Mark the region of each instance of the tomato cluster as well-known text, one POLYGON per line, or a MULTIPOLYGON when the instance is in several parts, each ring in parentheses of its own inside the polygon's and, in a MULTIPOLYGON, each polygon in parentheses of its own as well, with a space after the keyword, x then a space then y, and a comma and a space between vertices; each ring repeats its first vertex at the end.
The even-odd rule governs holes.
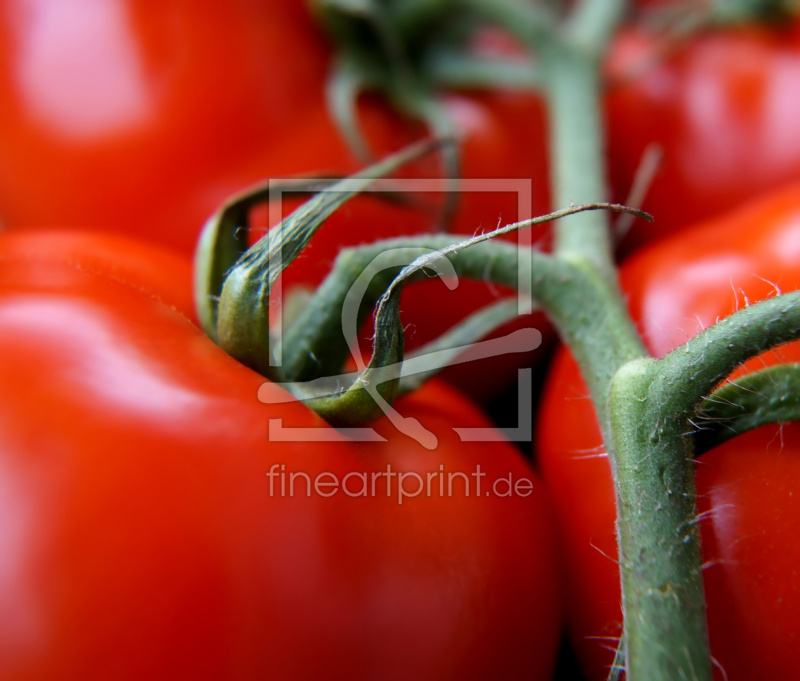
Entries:
MULTIPOLYGON (((325 83, 333 64, 331 45, 303 2, 246 0, 199 8, 187 0, 171 0, 154 9, 142 0, 126 0, 97 7, 91 1, 63 7, 55 2, 24 3, 11 1, 0 3, 0 96, 4 102, 0 116, 0 208, 4 225, 12 229, 36 226, 107 229, 134 234, 191 255, 202 223, 230 196, 267 177, 279 179, 302 174, 320 177, 343 176, 359 170, 365 162, 351 151, 325 104, 325 83)), ((541 100, 531 93, 501 91, 492 93, 445 92, 441 102, 461 143, 461 172, 464 177, 524 179, 527 208, 516 191, 480 190, 460 194, 460 208, 448 228, 469 234, 547 211, 547 172, 541 100)), ((307 253, 284 276, 284 287, 316 286, 328 271, 340 247, 439 229, 442 206, 402 210, 365 198, 354 202, 323 226, 307 253)), ((500 294, 466 282, 450 297, 443 286, 434 292, 445 314, 426 312, 431 294, 409 290, 407 315, 417 332, 409 337, 411 347, 431 340, 476 306, 490 302, 500 294)), ((377 97, 361 97, 358 123, 376 156, 392 152, 427 134, 422 124, 394 111, 377 97)), ((485 54, 519 49, 486 35, 477 40, 476 50, 485 54)), ((413 177, 438 178, 444 173, 436 159, 428 159, 413 170, 413 177)), ((254 228, 267 228, 263 211, 256 214, 254 228)))
MULTIPOLYGON (((326 87, 336 56, 309 2, 236 0, 222 4, 191 2, 0 0, 0 391, 0 679, 37 679, 551 679, 563 620, 585 676, 605 679, 622 631, 614 488, 592 401, 569 349, 559 347, 543 375, 533 452, 526 459, 458 390, 436 381, 396 403, 396 411, 436 436, 433 452, 397 429, 388 416, 360 432, 338 431, 276 385, 230 358, 197 328, 190 259, 203 223, 227 198, 265 178, 340 177, 364 167, 328 110, 326 87), (481 429, 486 437, 464 438, 468 429, 481 429)), ((795 106, 800 85, 800 18, 708 28, 670 37, 634 23, 616 33, 603 68, 609 178, 614 199, 625 202, 648 150, 661 154, 642 204, 656 219, 622 236, 620 280, 630 313, 653 357, 660 357, 734 310, 800 285, 800 137, 795 106)), ((702 455, 696 468, 711 649, 720 679, 792 678, 799 620, 800 430, 790 423, 752 431, 702 455)), ((549 167, 544 98, 526 88, 437 91, 436 101, 458 141, 461 178, 492 181, 459 194, 454 210, 440 190, 421 197, 360 195, 335 213, 283 275, 284 288, 318 286, 342 248, 393 237, 447 230, 471 235, 549 209, 549 167)), ((461 282, 456 295, 425 281, 403 293, 408 348, 418 347, 505 292, 479 282, 461 282)), ((358 97, 355 123, 377 157, 431 134, 425 124, 374 92, 358 97)), ((504 388, 513 363, 475 364, 449 379, 488 399, 504 388)), ((472 57, 517 57, 526 50, 493 28, 480 29, 470 42, 472 57)), ((404 179, 442 179, 450 170, 439 157, 426 157, 399 171, 404 179)), ((800 345, 790 344, 747 363, 736 375, 800 359, 800 345)), ((274 226, 273 211, 260 204, 246 218, 257 236, 274 226)), ((548 249, 549 233, 542 227, 530 240, 548 249)), ((283 216, 300 201, 290 195, 278 212, 283 216)))
MULTIPOLYGON (((779 426, 766 426, 733 439, 703 455, 697 465, 700 523, 702 533, 712 653, 728 679, 751 679, 765 673, 775 678, 789 678, 793 674, 800 606, 799 553, 795 538, 800 530, 800 502, 796 493, 800 472, 800 432, 794 422, 779 426)), ((660 357, 703 329, 751 302, 800 287, 797 259, 800 254, 800 185, 793 184, 738 211, 695 226, 640 251, 623 265, 621 275, 632 315, 639 324, 650 351, 660 357)), ((614 640, 619 637, 621 620, 613 487, 598 425, 577 365, 566 350, 561 350, 552 365, 539 416, 538 449, 542 470, 557 508, 568 579, 568 609, 572 636, 591 678, 604 679, 613 659, 614 640)), ((790 344, 750 361, 740 373, 779 363, 800 361, 800 344, 790 344)))
MULTIPOLYGON (((561 617, 554 539, 543 484, 522 456, 463 396, 436 383, 395 405, 398 411, 436 436, 438 446, 430 452, 384 419, 351 440, 326 424, 315 413, 222 352, 196 326, 189 259, 203 222, 231 195, 265 177, 348 175, 363 164, 346 145, 324 105, 324 86, 332 48, 303 3, 245 0, 213 5, 188 2, 0 2, 0 149, 0 211, 7 231, 0 236, 0 299, 3 408, 0 414, 0 554, 0 676, 4 679, 188 679, 547 678, 552 674, 561 617), (489 442, 461 440, 457 427, 494 433, 489 442)), ((466 176, 528 178, 541 213, 546 195, 541 133, 526 124, 542 118, 538 96, 501 91, 494 94, 445 94, 444 103, 462 142, 462 171, 466 176)), ((412 209, 368 197, 354 201, 331 220, 285 281, 317 285, 341 246, 436 229, 441 205, 412 209)), ((424 126, 397 113, 376 97, 361 98, 359 121, 376 154, 386 154, 426 134, 424 126)), ((470 232, 520 218, 517 194, 495 191, 463 195, 454 228, 470 232)), ((430 159, 409 171, 411 177, 440 177, 443 170, 430 159)), ((488 301, 498 294, 473 286, 488 301)))
POLYGON ((629 28, 618 36, 607 61, 608 95, 606 99, 611 177, 617 199, 624 201, 648 148, 660 151, 661 157, 642 206, 656 217, 654 225, 637 225, 624 243, 627 249, 722 213, 761 193, 800 176, 800 138, 794 116, 800 79, 800 23, 794 20, 767 26, 753 22, 743 26, 705 31, 684 41, 670 42, 643 29, 629 28))

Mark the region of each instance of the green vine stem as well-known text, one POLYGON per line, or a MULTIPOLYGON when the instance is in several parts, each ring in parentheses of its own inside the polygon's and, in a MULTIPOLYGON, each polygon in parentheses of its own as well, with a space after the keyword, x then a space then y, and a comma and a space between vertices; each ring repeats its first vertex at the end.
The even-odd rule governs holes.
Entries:
MULTIPOLYGON (((599 67, 600 54, 586 51, 582 45, 575 46, 565 41, 549 39, 541 47, 541 67, 547 91, 551 168, 554 205, 567 205, 580 197, 581 201, 605 201, 607 197, 604 144, 602 130, 599 67)), ((610 222, 608 214, 586 214, 577 219, 555 226, 555 253, 568 257, 573 254, 581 256, 593 264, 609 282, 616 280, 612 256, 610 222)))
MULTIPOLYGON (((335 269, 285 336, 283 375, 293 381, 311 381, 338 372, 351 346, 340 325, 348 291, 382 251, 391 250, 390 262, 370 280, 352 318, 356 327, 404 267, 424 253, 451 249, 444 257, 458 275, 520 288, 547 312, 579 363, 595 406, 615 482, 624 627, 617 661, 631 681, 711 680, 711 669, 701 567, 701 551, 695 503, 693 424, 699 413, 710 419, 709 401, 737 401, 718 385, 742 362, 764 350, 800 337, 800 292, 755 304, 712 327, 660 360, 650 358, 627 311, 619 286, 611 248, 611 232, 607 214, 584 212, 556 224, 554 254, 524 253, 508 243, 487 242, 459 251, 452 236, 431 236, 393 241, 340 253, 335 269)), ((602 53, 627 4, 621 0, 579 0, 563 23, 546 6, 519 0, 454 0, 450 3, 420 0, 417 8, 462 7, 506 27, 535 49, 539 60, 533 81, 544 83, 549 110, 554 205, 571 205, 573 201, 602 203, 606 197, 600 69, 602 53)), ((264 265, 265 245, 247 255, 224 281, 220 319, 220 339, 240 359, 270 376, 275 373, 269 360, 268 293, 272 272, 264 265)), ((402 357, 402 326, 397 315, 385 313, 376 333, 386 348, 368 369, 397 364, 402 357)), ((380 24, 393 31, 417 20, 404 3, 386 3, 402 15, 403 22, 380 24)), ((765 401, 753 408, 762 422, 795 413, 767 407, 765 401)), ((388 402, 401 385, 393 372, 386 390, 377 397, 388 402)), ((319 1, 329 12, 352 6, 343 0, 319 1)), ((752 385, 791 373, 787 368, 780 373, 759 375, 752 385)), ((223 240, 223 254, 229 257, 234 243, 223 240)), ((381 3, 365 1, 359 5, 375 10, 381 3)), ((372 418, 375 405, 365 405, 366 418, 372 418)))
POLYGON ((567 20, 565 33, 570 44, 583 48, 588 54, 602 56, 626 10, 627 0, 605 0, 601 2, 594 0, 578 0, 567 20))
POLYGON ((767 368, 723 385, 704 401, 692 421, 695 456, 700 455, 740 434, 762 426, 800 420, 800 363, 790 363, 767 368))
POLYGON ((426 58, 423 69, 436 89, 450 88, 483 90, 500 87, 509 89, 534 91, 541 86, 541 78, 529 60, 497 58, 473 57, 444 49, 432 51, 426 58))
POLYGON ((659 361, 658 377, 651 390, 651 399, 656 404, 664 404, 666 409, 673 413, 691 413, 720 382, 742 363, 769 349, 797 339, 800 335, 800 291, 770 298, 745 308, 711 326, 659 361))
MULTIPOLYGON (((605 342, 596 346, 600 374, 607 382, 606 367, 621 360, 609 362, 619 344, 619 336, 627 337, 628 331, 620 331, 619 324, 630 325, 622 305, 611 308, 615 299, 613 291, 598 288, 590 273, 584 273, 578 264, 533 250, 521 258, 517 246, 506 242, 486 241, 465 249, 463 238, 451 235, 428 235, 389 240, 366 246, 341 250, 331 272, 286 334, 283 354, 285 374, 294 380, 305 381, 333 373, 345 360, 351 348, 342 332, 341 311, 356 280, 370 264, 375 263, 375 275, 364 292, 358 314, 359 326, 382 294, 400 273, 402 265, 408 265, 425 252, 449 259, 456 275, 517 289, 522 282, 533 282, 532 290, 521 291, 535 300, 547 301, 548 309, 566 309, 583 299, 590 302, 580 317, 605 337, 605 342), (602 323, 605 316, 615 317, 618 324, 602 323)), ((568 216, 573 221, 583 211, 603 209, 620 212, 631 212, 641 217, 650 217, 642 212, 611 204, 577 205, 525 223, 531 223, 568 216)), ((424 276, 423 271, 416 271, 415 279, 424 276)), ((578 329, 577 336, 581 337, 584 332, 578 329)))
POLYGON ((628 678, 675 679, 691 670, 695 678, 710 678, 710 660, 705 625, 699 532, 696 520, 693 440, 686 437, 697 409, 709 393, 739 365, 762 352, 800 337, 800 292, 794 292, 747 307, 707 329, 660 360, 644 359, 626 364, 614 378, 609 398, 614 452, 613 462, 618 498, 618 525, 620 537, 620 561, 625 615, 624 632, 628 678))
MULTIPOLYGON (((708 681, 711 672, 704 604, 699 536, 695 526, 695 501, 692 462, 686 439, 666 437, 660 450, 641 427, 644 421, 664 412, 644 399, 643 391, 652 363, 622 301, 612 257, 610 224, 606 216, 587 216, 556 227, 555 256, 573 263, 596 294, 602 292, 602 310, 591 323, 575 311, 592 310, 590 300, 542 300, 542 304, 552 315, 564 341, 571 347, 587 382, 596 409, 615 483, 618 520, 618 538, 624 626, 621 647, 628 679, 662 681, 684 678, 708 681)), ((610 36, 624 8, 624 2, 579 2, 563 34, 541 42, 539 53, 547 87, 554 196, 557 202, 574 195, 601 201, 606 195, 600 71, 600 62, 610 36)))
POLYGON ((623 607, 623 647, 627 678, 666 681, 682 678, 707 681, 712 677, 706 621, 699 533, 696 519, 693 451, 690 438, 684 438, 679 415, 669 420, 663 405, 650 402, 650 391, 660 363, 650 357, 627 363, 614 377, 609 397, 610 433, 606 445, 614 474, 617 500, 617 520, 623 607))
MULTIPOLYGON (((548 215, 519 222, 466 240, 461 237, 426 236, 342 251, 333 272, 297 316, 283 341, 284 362, 274 365, 268 313, 270 288, 280 271, 309 240, 327 214, 369 181, 370 174, 414 156, 419 150, 411 150, 397 155, 387 167, 385 162, 335 185, 310 201, 239 258, 225 277, 219 302, 218 331, 220 345, 240 361, 266 376, 280 381, 297 397, 305 401, 333 426, 353 427, 370 423, 387 410, 398 393, 403 356, 403 332, 399 304, 403 284, 430 271, 448 275, 462 274, 480 279, 489 277, 514 288, 531 279, 539 281, 538 288, 558 290, 556 277, 548 273, 559 261, 540 253, 531 252, 528 259, 520 259, 520 251, 511 244, 491 243, 497 247, 487 253, 473 248, 511 231, 588 211, 607 210, 632 213, 648 218, 646 213, 614 204, 591 204, 572 206, 548 215), (377 301, 374 351, 368 364, 363 365, 356 341, 358 329, 377 301), (357 359, 359 374, 353 384, 343 384, 342 367, 348 355, 357 359), (538 276, 516 276, 528 262, 535 264, 538 276), (310 383, 322 378, 332 378, 310 393, 310 383), (289 254, 275 263, 275 254, 286 248, 289 254), (304 218, 314 212, 313 220, 304 218)), ((452 341, 470 343, 492 330, 494 324, 509 319, 508 311, 488 310, 467 320, 450 334, 452 341)), ((224 229, 237 229, 223 220, 210 226, 215 236, 208 241, 228 243, 224 229)), ((224 249, 218 263, 211 248, 211 262, 204 268, 211 273, 225 270, 230 254, 224 249)), ((437 350, 444 349, 440 338, 437 350)))

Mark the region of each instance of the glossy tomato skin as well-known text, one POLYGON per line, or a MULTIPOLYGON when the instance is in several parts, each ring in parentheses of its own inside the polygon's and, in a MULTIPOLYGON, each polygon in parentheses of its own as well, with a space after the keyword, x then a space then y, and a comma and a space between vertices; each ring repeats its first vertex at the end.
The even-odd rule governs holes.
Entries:
POLYGON ((157 5, 131 0, 61 2, 4 0, 0 5, 0 94, 4 103, 0 115, 0 211, 7 226, 66 225, 135 233, 190 253, 202 222, 233 189, 227 182, 246 159, 250 159, 296 128, 305 110, 319 106, 322 94, 308 84, 320 83, 327 69, 328 47, 307 16, 302 3, 235 0, 225 5, 174 0, 157 5))
MULTIPOLYGON (((39 225, 61 225, 137 235, 188 254, 194 250, 203 223, 229 197, 266 178, 282 179, 299 174, 325 177, 348 175, 369 162, 352 154, 324 105, 325 83, 332 65, 332 45, 316 24, 303 1, 234 0, 226 5, 167 0, 156 7, 141 0, 79 1, 66 5, 58 0, 2 0, 0 8, 0 214, 7 228, 26 230, 39 225)), ((429 205, 424 209, 403 208, 368 198, 355 199, 324 225, 300 260, 286 273, 285 286, 313 287, 325 276, 341 247, 406 235, 448 230, 469 235, 548 211, 548 196, 543 107, 537 95, 500 91, 492 93, 447 93, 441 97, 462 146, 460 175, 495 184, 460 194, 458 212, 448 225, 442 224, 441 195, 420 194, 413 197, 429 205)), ((455 293, 408 290, 404 310, 415 333, 409 335, 409 349, 433 339, 469 312, 508 293, 465 281, 455 293)), ((425 126, 391 111, 383 99, 371 94, 358 101, 359 123, 376 158, 428 136, 425 126)), ((403 177, 440 178, 445 170, 435 154, 403 171, 403 177)), ((520 49, 486 30, 474 48, 484 54, 516 52, 520 49)), ((501 372, 495 363, 490 370, 500 388, 513 380, 518 362, 518 357, 501 372)), ((259 235, 273 223, 264 209, 253 215, 253 226, 259 235)), ((492 390, 472 379, 473 393, 488 398, 492 390)))
POLYGON ((643 30, 627 29, 617 37, 608 60, 608 92, 606 100, 611 178, 616 200, 625 201, 647 145, 657 145, 663 154, 643 206, 655 216, 654 224, 636 226, 623 244, 627 250, 660 236, 727 211, 776 186, 800 177, 800 134, 796 125, 797 93, 800 86, 800 24, 795 20, 778 25, 760 26, 755 24, 698 33, 677 44, 667 45, 643 30))
MULTIPOLYGON (((0 208, 5 226, 63 225, 128 232, 191 254, 204 221, 226 198, 261 179, 299 173, 347 173, 364 165, 348 149, 326 111, 323 92, 331 64, 332 46, 303 2, 236 0, 225 5, 169 0, 156 7, 140 0, 79 0, 68 5, 56 0, 4 0, 0 5, 0 149, 0 208)), ((463 174, 468 177, 534 179, 538 213, 546 207, 545 166, 540 101, 532 95, 501 93, 487 96, 453 95, 447 105, 459 136, 465 137, 463 174), (518 121, 528 124, 513 136, 518 121)), ((381 156, 425 135, 425 128, 395 115, 383 104, 361 113, 386 132, 370 139, 375 153, 381 156)), ((469 233, 515 217, 505 207, 517 208, 515 198, 482 196, 466 207, 459 228, 469 233)), ((383 219, 347 229, 346 243, 393 235, 391 212, 383 212, 383 219)), ((497 39, 480 50, 498 51, 497 39)), ((424 229, 435 229, 428 215, 424 229)))
POLYGON ((4 680, 153 679, 432 679, 550 678, 560 622, 557 570, 544 487, 508 443, 462 442, 451 428, 489 425, 465 399, 438 384, 397 406, 437 435, 438 447, 429 452, 384 421, 375 426, 383 442, 348 441, 299 403, 265 404, 257 397, 282 391, 228 357, 192 324, 188 280, 163 278, 164 269, 181 267, 176 256, 115 237, 63 234, 0 234, 0 391, 0 460, 3 569, 0 576, 0 675, 4 680), (361 496, 360 474, 473 472, 480 463, 484 491, 502 477, 533 480, 529 496, 467 496, 454 483, 452 495, 422 494, 397 501, 397 477, 388 495, 378 481, 377 494, 361 496), (324 484, 309 496, 301 476, 292 495, 288 475, 294 473, 324 484), (306 442, 296 428, 310 428, 325 441, 306 442), (352 494, 330 494, 330 480, 338 480, 352 494), (111 251, 114 240, 121 253, 116 262, 111 251))
MULTIPOLYGON (((800 428, 794 423, 751 431, 703 455, 696 468, 711 646, 719 679, 790 678, 794 675, 800 616, 800 555, 796 539, 800 530, 800 428)), ((649 349, 659 357, 719 318, 760 299, 800 287, 797 264, 800 253, 800 186, 792 185, 720 219, 694 227, 639 252, 622 267, 622 283, 649 349)), ((621 627, 619 579, 616 558, 614 491, 595 415, 575 362, 566 351, 559 352, 549 377, 539 417, 538 444, 542 471, 556 506, 566 573, 569 628, 589 679, 605 679, 621 627)), ((800 360, 799 344, 791 344, 749 362, 744 372, 778 362, 800 360)))

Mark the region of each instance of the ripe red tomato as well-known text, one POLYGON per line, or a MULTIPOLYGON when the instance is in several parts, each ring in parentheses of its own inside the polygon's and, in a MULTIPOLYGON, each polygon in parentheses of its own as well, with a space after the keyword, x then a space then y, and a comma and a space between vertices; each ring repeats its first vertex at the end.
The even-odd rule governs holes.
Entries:
POLYGON ((643 31, 630 29, 618 36, 608 60, 610 87, 606 101, 607 111, 611 178, 616 199, 624 202, 647 145, 655 144, 664 152, 643 206, 656 217, 653 225, 637 225, 626 242, 628 248, 724 212, 777 185, 800 177, 800 133, 796 124, 797 93, 800 88, 800 23, 795 21, 776 26, 749 25, 699 33, 664 51, 659 48, 658 38, 643 31))
MULTIPOLYGON (((790 678, 795 674, 800 614, 800 547, 796 541, 800 528, 800 425, 792 423, 777 427, 764 427, 733 439, 700 457, 697 469, 706 590, 712 653, 728 679, 790 678)), ((687 230, 635 254, 622 268, 622 280, 632 312, 652 353, 660 357, 704 327, 750 303, 774 294, 777 289, 788 291, 800 288, 800 186, 793 185, 731 214, 687 230)), ((572 637, 590 679, 605 678, 621 628, 619 577, 616 559, 614 492, 595 416, 577 367, 568 352, 560 351, 549 377, 539 418, 538 443, 542 471, 556 506, 566 567, 568 619, 572 637)), ((781 361, 800 361, 800 344, 793 343, 749 362, 744 372, 781 361)))
MULTIPOLYGON (((9 229, 28 229, 36 225, 73 226, 134 234, 190 254, 205 220, 229 197, 265 177, 282 178, 300 173, 325 176, 350 174, 364 165, 349 149, 327 111, 323 96, 333 50, 326 36, 317 28, 305 3, 234 0, 223 5, 172 0, 153 5, 141 0, 79 1, 66 5, 58 0, 0 0, 0 219, 9 229)), ((450 93, 442 98, 462 142, 462 174, 466 179, 523 179, 519 194, 506 188, 465 192, 450 230, 470 234, 548 211, 547 168, 542 104, 536 95, 500 91, 486 94, 450 93)), ((356 199, 321 228, 308 250, 285 275, 284 288, 319 284, 342 246, 441 229, 439 205, 425 211, 381 203, 373 197, 356 199)), ((411 329, 408 348, 423 345, 469 313, 502 293, 465 281, 453 295, 442 286, 432 294, 409 290, 403 303, 411 329)), ((377 97, 363 97, 359 107, 360 122, 376 155, 387 154, 429 134, 423 126, 394 113, 377 97)), ((475 43, 478 53, 508 53, 519 49, 486 30, 475 43)), ((432 157, 405 171, 407 177, 438 178, 443 174, 440 160, 432 157)), ((269 225, 263 211, 254 216, 256 231, 269 225)), ((495 360, 491 373, 504 385, 495 360)))
POLYGON ((190 252, 202 222, 234 186, 227 184, 245 160, 276 144, 290 128, 296 130, 304 110, 318 106, 322 95, 309 85, 324 79, 329 50, 299 3, 240 0, 221 4, 172 0, 157 5, 133 0, 60 2, 5 0, 0 4, 0 97, 4 100, 0 120, 0 211, 7 226, 70 225, 135 233, 190 252))
POLYGON ((262 389, 274 396, 283 391, 233 360, 208 340, 190 320, 191 298, 183 259, 115 235, 0 233, 0 391, 0 525, 0 675, 4 680, 165 679, 425 679, 550 678, 559 631, 560 611, 553 541, 543 486, 508 442, 461 442, 452 426, 487 427, 487 422, 464 398, 436 384, 397 405, 437 435, 439 447, 429 452, 384 421, 374 424, 382 442, 356 442, 333 430, 300 403, 264 404, 257 397, 262 389), (453 479, 452 493, 439 494, 437 474, 485 475, 453 479), (400 474, 407 492, 418 490, 415 474, 434 484, 399 503, 400 474), (311 428, 320 442, 303 441, 296 428, 311 428))
MULTIPOLYGON (((170 0, 155 7, 141 0, 79 1, 65 5, 57 0, 0 1, 0 213, 6 226, 69 225, 133 233, 190 253, 204 221, 226 198, 259 179, 297 173, 347 173, 364 163, 354 158, 326 113, 323 88, 331 65, 331 44, 314 22, 305 3, 235 0, 224 5, 170 0)), ((536 212, 546 212, 546 169, 540 100, 532 94, 500 93, 491 95, 452 95, 446 105, 464 142, 464 176, 482 178, 527 178, 533 182, 536 212)), ((384 154, 426 134, 422 127, 390 113, 384 104, 363 112, 376 154, 384 154)), ((466 196, 460 229, 470 232, 516 218, 516 197, 496 193, 466 196)), ((383 218, 338 231, 334 254, 340 244, 392 236, 400 223, 383 211, 383 218)), ((434 230, 429 215, 416 229, 434 230)), ((479 49, 505 50, 494 41, 479 49)), ((434 177, 442 170, 433 164, 434 177)))

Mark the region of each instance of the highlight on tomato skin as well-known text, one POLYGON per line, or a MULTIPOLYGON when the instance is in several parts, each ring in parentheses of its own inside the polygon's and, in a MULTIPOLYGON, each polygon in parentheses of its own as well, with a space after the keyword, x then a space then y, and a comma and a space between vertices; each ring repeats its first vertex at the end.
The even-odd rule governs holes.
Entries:
POLYGON ((0 412, 0 556, 0 677, 7 681, 110 679, 374 679, 550 679, 561 622, 559 580, 547 497, 538 477, 509 442, 463 442, 452 427, 492 428, 476 407, 453 390, 435 382, 396 406, 437 435, 438 447, 430 452, 383 420, 374 426, 380 441, 354 442, 330 428, 301 403, 262 404, 257 397, 266 380, 236 362, 206 338, 186 314, 188 280, 164 276, 190 266, 177 255, 115 235, 62 232, 56 234, 0 233, 0 386, 3 408, 0 412), (452 491, 417 492, 417 481, 457 472, 452 491), (281 492, 292 475, 313 481, 312 494, 281 492), (391 493, 361 494, 363 480, 391 481, 391 493), (478 473, 485 492, 468 494, 463 481, 475 482, 478 473), (317 441, 304 441, 297 429, 312 429, 317 441))
MULTIPOLYGON (((168 0, 155 7, 142 0, 116 0, 103 3, 81 0, 66 5, 58 0, 5 0, 0 3, 0 211, 5 228, 24 231, 43 226, 109 231, 137 236, 187 254, 193 253, 203 224, 227 199, 264 178, 286 179, 297 175, 344 176, 364 167, 367 161, 354 154, 328 111, 324 92, 334 62, 333 45, 306 5, 298 1, 233 0, 224 5, 168 0)), ((439 98, 461 143, 461 177, 494 183, 495 189, 462 192, 449 230, 470 235, 548 211, 550 205, 543 101, 537 93, 517 91, 476 92, 450 89, 439 98), (522 189, 497 189, 498 178, 522 182, 522 189)), ((442 199, 424 195, 410 197, 425 207, 415 209, 364 197, 354 200, 320 230, 311 246, 285 276, 286 286, 313 287, 324 277, 341 248, 388 238, 443 230, 442 199)), ((452 295, 444 287, 406 296, 409 321, 418 332, 409 336, 409 348, 428 342, 456 323, 465 313, 511 293, 464 281, 452 295), (431 296, 445 314, 429 313, 431 296)), ((391 109, 385 98, 369 92, 358 99, 357 120, 375 157, 383 156, 431 134, 425 125, 391 109)), ((495 56, 519 52, 521 48, 487 28, 476 37, 476 52, 495 56)), ((507 367, 483 364, 475 370, 498 376, 493 385, 486 383, 486 399, 513 383, 518 363, 507 367)), ((440 158, 432 157, 412 167, 404 177, 439 178, 446 173, 440 158)), ((451 370, 447 376, 479 397, 483 392, 467 371, 451 370)), ((272 225, 263 209, 251 218, 258 235, 272 225)), ((538 317, 533 324, 546 331, 546 323, 538 317)))
POLYGON ((324 80, 329 49, 299 3, 240 0, 222 4, 170 0, 159 5, 133 0, 58 2, 5 0, 0 6, 0 94, 4 103, 0 117, 0 205, 6 226, 16 228, 44 225, 113 230, 144 236, 187 253, 193 249, 200 226, 224 197, 242 187, 230 184, 245 161, 253 160, 295 126, 303 111, 321 105, 323 95, 310 85, 324 80), (287 70, 287 55, 294 55, 287 70))
MULTIPOLYGON (((800 479, 800 428, 794 423, 760 428, 739 436, 701 456, 696 467, 711 651, 716 661, 715 679, 746 680, 760 677, 791 678, 794 673, 800 610, 797 537, 800 530, 800 501, 796 492, 800 479)), ((768 194, 727 215, 690 228, 640 250, 622 265, 621 276, 629 307, 651 352, 659 357, 725 315, 758 300, 800 287, 796 262, 800 249, 800 187, 795 183, 768 194)), ((538 417, 537 446, 540 467, 555 506, 565 573, 568 628, 583 669, 590 679, 605 679, 621 629, 619 573, 614 525, 616 514, 610 473, 594 411, 577 367, 567 351, 561 349, 551 367, 538 417)), ((750 361, 739 374, 782 362, 800 362, 800 343, 791 343, 750 361)))
MULTIPOLYGON (((352 153, 326 108, 325 85, 332 66, 332 45, 303 2, 238 0, 221 5, 169 0, 156 8, 141 0, 118 0, 102 3, 80 0, 67 6, 56 0, 0 2, 0 96, 4 103, 0 116, 0 207, 6 227, 65 226, 119 231, 140 236, 191 254, 203 224, 227 197, 260 180, 302 173, 349 174, 365 163, 352 153)), ((542 101, 537 94, 504 90, 491 93, 449 92, 442 98, 463 146, 461 174, 470 178, 523 178, 532 182, 536 214, 547 213, 547 173, 542 101)), ((359 103, 359 121, 375 155, 382 156, 431 133, 423 125, 393 111, 385 101, 373 95, 359 103)), ((494 227, 499 219, 513 221, 517 203, 504 192, 467 194, 455 230, 468 233, 494 227)), ((378 221, 341 230, 346 245, 393 235, 378 221)), ((515 46, 486 38, 476 50, 511 51, 515 46)), ((440 163, 424 165, 422 177, 441 177, 440 163)), ((428 216, 427 232, 438 228, 428 216)), ((382 216, 391 223, 393 213, 387 209, 382 216)))

